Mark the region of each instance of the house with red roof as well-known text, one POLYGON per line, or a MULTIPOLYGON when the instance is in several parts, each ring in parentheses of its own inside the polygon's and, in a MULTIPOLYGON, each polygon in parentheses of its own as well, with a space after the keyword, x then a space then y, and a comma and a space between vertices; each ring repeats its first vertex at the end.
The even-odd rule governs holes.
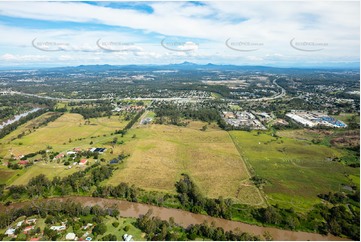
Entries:
POLYGON ((34 226, 28 226, 26 227, 25 227, 23 231, 25 235, 26 234, 31 230, 34 229, 34 226))
POLYGON ((17 163, 20 165, 25 165, 29 163, 29 161, 27 160, 22 160, 17 163))
POLYGON ((62 153, 58 154, 58 155, 53 158, 55 159, 60 159, 64 157, 65 155, 62 153))
POLYGON ((79 163, 79 165, 87 165, 85 164, 89 161, 86 159, 81 159, 79 163))

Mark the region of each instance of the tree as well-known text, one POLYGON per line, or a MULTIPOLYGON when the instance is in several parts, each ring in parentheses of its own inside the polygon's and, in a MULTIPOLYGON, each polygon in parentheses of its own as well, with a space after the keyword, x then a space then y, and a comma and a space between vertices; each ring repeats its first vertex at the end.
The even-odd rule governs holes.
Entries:
POLYGON ((265 241, 272 241, 273 239, 273 238, 269 231, 265 231, 263 234, 263 237, 265 241))
POLYGON ((97 235, 103 235, 107 230, 107 228, 105 224, 101 223, 97 225, 93 228, 92 232, 97 235))
POLYGON ((208 127, 209 126, 205 125, 201 128, 201 131, 206 131, 208 127))
POLYGON ((116 235, 112 234, 109 234, 101 238, 102 241, 117 241, 117 239, 116 235))
POLYGON ((264 211, 264 218, 266 223, 273 224, 279 224, 281 219, 281 217, 276 208, 271 206, 269 207, 267 207, 264 211))
POLYGON ((116 228, 119 226, 119 222, 113 222, 112 225, 115 229, 116 228))

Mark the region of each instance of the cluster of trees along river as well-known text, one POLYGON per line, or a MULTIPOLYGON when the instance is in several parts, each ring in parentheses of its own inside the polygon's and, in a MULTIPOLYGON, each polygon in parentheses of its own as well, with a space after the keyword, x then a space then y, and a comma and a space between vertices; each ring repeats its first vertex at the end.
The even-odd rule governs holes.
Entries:
POLYGON ((269 226, 273 226, 290 230, 297 230, 310 231, 324 234, 331 233, 338 236, 345 236, 357 240, 359 239, 359 212, 346 209, 345 204, 350 203, 358 203, 359 199, 357 194, 344 197, 341 199, 332 199, 334 197, 329 194, 327 199, 331 199, 333 205, 329 206, 322 204, 315 206, 311 211, 306 214, 300 214, 295 212, 292 208, 288 209, 271 206, 264 208, 256 208, 245 205, 233 204, 231 200, 222 198, 212 199, 204 197, 189 176, 185 174, 175 185, 177 191, 177 195, 165 194, 158 192, 151 192, 123 183, 116 186, 102 186, 101 182, 111 177, 115 167, 110 165, 102 165, 98 163, 63 178, 56 177, 51 180, 42 175, 32 178, 27 185, 10 186, 6 191, 2 186, 0 196, 1 201, 6 202, 15 201, 20 198, 25 198, 32 199, 41 197, 46 198, 80 194, 83 195, 91 195, 94 197, 123 199, 128 201, 152 204, 159 206, 172 207, 176 206, 181 209, 201 214, 207 214, 214 217, 229 219, 233 219, 237 218, 244 221, 252 221, 261 225, 269 226))
MULTIPOLYGON (((92 234, 100 240, 119 240, 116 234, 110 234, 103 236, 107 230, 104 221, 107 219, 106 216, 118 217, 120 214, 118 207, 114 205, 104 206, 95 205, 87 206, 83 206, 78 202, 72 202, 69 198, 66 202, 57 200, 43 201, 35 203, 27 203, 7 211, 1 215, 0 226, 4 227, 8 226, 18 218, 22 216, 30 216, 37 215, 41 218, 45 219, 45 224, 49 226, 67 220, 67 226, 72 226, 75 233, 79 234, 79 238, 84 233, 80 228, 90 222, 96 224, 92 230, 92 234)), ((214 240, 260 240, 261 236, 256 236, 243 232, 225 231, 222 227, 217 227, 213 224, 204 223, 188 226, 186 229, 176 224, 173 218, 168 221, 152 216, 152 210, 149 210, 147 213, 139 217, 134 225, 147 234, 145 239, 152 240, 193 240, 197 238, 206 238, 214 240)), ((59 239, 61 235, 56 231, 51 230, 45 227, 42 239, 53 240, 59 239)), ((40 229, 32 232, 41 233, 40 229)), ((120 224, 113 223, 114 228, 120 224)), ((0 235, 1 239, 5 235, 0 235)))

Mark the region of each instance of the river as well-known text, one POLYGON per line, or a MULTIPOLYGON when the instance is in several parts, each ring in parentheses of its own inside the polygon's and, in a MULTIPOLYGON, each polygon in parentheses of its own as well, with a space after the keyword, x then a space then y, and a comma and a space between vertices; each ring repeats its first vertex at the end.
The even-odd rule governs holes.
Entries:
MULTIPOLYGON (((65 202, 69 199, 72 201, 81 203, 84 206, 92 206, 97 204, 100 206, 110 206, 115 205, 119 208, 121 216, 137 218, 141 215, 145 214, 149 209, 153 209, 153 215, 167 221, 171 217, 173 217, 175 222, 183 227, 187 227, 192 224, 200 224, 206 221, 210 224, 210 223, 214 222, 217 227, 221 227, 226 231, 239 229, 241 231, 256 235, 261 235, 268 231, 275 240, 292 241, 299 240, 303 241, 310 240, 316 241, 320 240, 327 241, 333 241, 348 240, 346 239, 330 235, 324 236, 319 234, 304 232, 292 231, 275 228, 252 225, 240 222, 211 217, 206 215, 194 214, 187 211, 176 209, 159 207, 151 205, 131 202, 121 200, 92 197, 87 197, 69 196, 71 197, 59 198, 52 198, 41 201, 58 201, 65 202)), ((7 207, 0 205, 0 212, 11 208, 18 208, 31 203, 29 202, 14 203, 7 207)))
POLYGON ((27 116, 29 114, 37 111, 41 109, 39 108, 35 108, 31 110, 21 114, 15 115, 14 118, 7 120, 7 121, 0 124, 0 130, 6 126, 11 124, 17 121, 21 118, 27 116))

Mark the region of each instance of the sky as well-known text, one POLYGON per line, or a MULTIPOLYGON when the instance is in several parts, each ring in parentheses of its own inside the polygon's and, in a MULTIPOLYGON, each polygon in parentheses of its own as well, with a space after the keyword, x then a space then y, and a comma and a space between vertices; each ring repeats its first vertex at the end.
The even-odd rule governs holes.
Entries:
POLYGON ((245 65, 256 65, 286 67, 350 67, 359 66, 360 52, 360 3, 355 1, 244 1, 170 2, 166 1, 100 2, 88 1, 62 2, 46 1, 34 2, 30 1, 22 2, 0 0, 0 67, 39 67, 102 64, 124 65, 131 64, 167 64, 184 62, 245 65))

